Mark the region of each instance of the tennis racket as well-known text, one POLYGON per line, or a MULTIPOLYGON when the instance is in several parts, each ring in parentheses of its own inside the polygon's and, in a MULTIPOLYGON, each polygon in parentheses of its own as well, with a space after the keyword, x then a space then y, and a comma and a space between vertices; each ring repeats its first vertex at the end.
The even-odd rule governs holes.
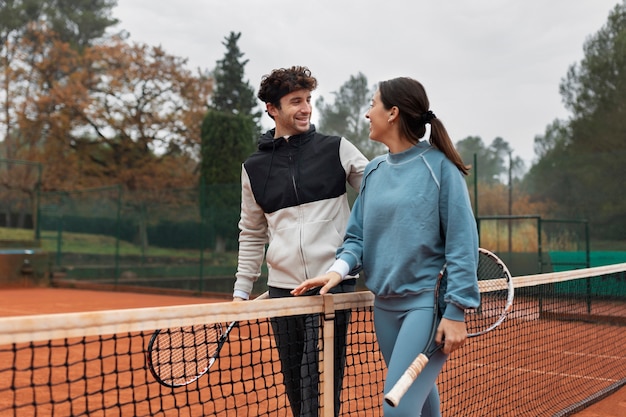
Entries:
MULTIPOLYGON (((513 283, 507 267, 496 255, 486 249, 480 248, 477 274, 479 287, 481 294, 481 302, 478 308, 465 310, 465 321, 469 338, 475 337, 486 333, 498 327, 505 319, 508 313, 512 310, 514 295, 513 283)), ((419 354, 392 388, 384 397, 386 402, 395 408, 403 396, 427 364, 432 355, 443 347, 435 342, 437 328, 445 307, 443 301, 443 296, 447 282, 444 278, 446 265, 445 264, 438 276, 435 292, 435 306, 433 312, 433 325, 429 340, 423 352, 419 354)))
MULTIPOLYGON (((184 386, 192 383, 207 373, 217 359, 222 348, 227 340, 232 329, 237 326, 238 322, 234 321, 225 328, 219 323, 204 325, 198 325, 156 330, 149 341, 146 354, 147 362, 150 372, 159 383, 167 387, 174 388, 184 386)), ((255 299, 256 300, 269 298, 269 294, 266 292, 255 299)))

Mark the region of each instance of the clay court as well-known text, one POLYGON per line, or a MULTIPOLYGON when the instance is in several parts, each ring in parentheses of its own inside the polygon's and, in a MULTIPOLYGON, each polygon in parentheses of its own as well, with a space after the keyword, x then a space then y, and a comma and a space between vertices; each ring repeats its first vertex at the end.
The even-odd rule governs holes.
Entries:
MULTIPOLYGON (((27 288, 23 289, 0 289, 0 317, 20 316, 38 314, 47 314, 133 308, 168 306, 216 302, 225 301, 224 298, 203 298, 180 295, 143 294, 127 292, 114 292, 72 289, 38 288, 27 288)), ((622 388, 601 401, 574 415, 580 417, 623 417, 626 413, 626 388, 622 388)), ((118 385, 126 385, 128 381, 118 381, 118 385)), ((117 378, 131 377, 122 373, 117 378)), ((251 381, 255 379, 250 375, 251 381)))

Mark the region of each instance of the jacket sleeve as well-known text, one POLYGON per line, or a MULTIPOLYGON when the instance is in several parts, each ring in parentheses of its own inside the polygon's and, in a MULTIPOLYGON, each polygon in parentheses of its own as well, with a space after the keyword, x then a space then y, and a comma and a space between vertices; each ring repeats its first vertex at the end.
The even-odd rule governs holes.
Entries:
POLYGON ((354 190, 359 191, 365 167, 368 162, 367 158, 358 150, 358 148, 345 138, 342 138, 340 144, 340 150, 339 148, 341 162, 346 174, 347 181, 354 190))
POLYGON ((235 295, 249 295, 252 291, 254 282, 259 278, 265 253, 265 247, 268 241, 268 228, 266 219, 263 210, 257 203, 254 197, 248 175, 244 165, 242 168, 241 180, 242 186, 241 209, 239 225, 240 232, 239 237, 239 242, 238 263, 234 288, 235 295))

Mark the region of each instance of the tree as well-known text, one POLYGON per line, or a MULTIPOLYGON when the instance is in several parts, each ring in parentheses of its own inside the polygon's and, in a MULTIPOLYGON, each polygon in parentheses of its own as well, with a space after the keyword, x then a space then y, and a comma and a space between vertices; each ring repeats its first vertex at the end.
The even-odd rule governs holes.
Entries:
POLYGON ((365 116, 375 90, 368 88, 367 78, 360 72, 355 76, 351 76, 340 88, 338 92, 333 92, 334 100, 332 104, 327 104, 324 98, 320 97, 315 104, 320 113, 318 130, 321 132, 345 137, 361 150, 364 155, 370 159, 385 152, 385 146, 369 139, 369 124, 365 116))
MULTIPOLYGON (((508 171, 511 167, 516 176, 520 176, 524 168, 523 162, 520 157, 510 158, 512 151, 508 142, 497 136, 487 148, 481 138, 476 136, 470 136, 457 142, 456 147, 462 158, 465 164, 474 165, 474 155, 476 155, 476 165, 473 170, 478 177, 478 182, 487 185, 491 185, 508 182, 508 171)), ((465 178, 468 183, 475 181, 469 176, 465 178)))
MULTIPOLYGON (((171 157, 179 158, 183 154, 198 160, 201 141, 201 124, 212 88, 212 81, 208 75, 201 72, 195 74, 185 68, 187 60, 166 53, 159 47, 152 47, 142 44, 129 45, 119 39, 104 46, 94 48, 88 58, 88 68, 93 68, 90 90, 95 105, 85 107, 79 114, 85 123, 84 135, 91 139, 83 140, 86 146, 105 143, 110 160, 99 159, 104 155, 90 154, 91 161, 104 169, 107 174, 115 176, 130 187, 153 188, 156 178, 147 176, 144 183, 138 183, 137 170, 144 166, 146 158, 160 160, 171 157)), ((171 185, 177 176, 164 173, 166 177, 157 179, 171 185)))
POLYGON ((560 146, 566 145, 570 140, 571 134, 569 131, 569 124, 556 118, 552 123, 547 126, 544 135, 537 135, 534 139, 534 153, 539 160, 547 156, 553 152, 560 146))
POLYGON ((520 157, 513 157, 510 145, 502 138, 496 137, 487 148, 481 138, 476 136, 470 136, 456 143, 456 147, 465 163, 471 166, 470 175, 465 178, 471 197, 477 196, 478 202, 478 214, 483 215, 504 215, 513 213, 513 186, 517 183, 516 178, 520 177, 525 165, 520 157), (476 196, 475 185, 478 191, 476 196))
POLYGON ((610 12, 606 23, 598 32, 587 39, 583 47, 584 57, 580 62, 571 65, 560 85, 560 91, 564 104, 572 114, 568 124, 548 127, 546 134, 539 143, 551 146, 529 173, 526 186, 533 191, 537 199, 557 201, 557 216, 588 219, 595 235, 607 238, 623 238, 621 231, 626 229, 626 200, 623 196, 622 178, 626 177, 626 166, 623 162, 626 157, 626 75, 626 1, 622 1, 610 12))
POLYGON ((221 112, 251 116, 256 124, 262 113, 257 109, 258 105, 254 90, 250 85, 248 81, 244 81, 245 66, 249 60, 240 60, 244 55, 240 50, 237 44, 242 34, 231 32, 222 44, 226 47, 226 52, 223 59, 217 61, 217 65, 214 71, 213 76, 215 83, 215 91, 212 97, 212 109, 221 112))
POLYGON ((82 49, 103 36, 107 28, 117 23, 117 20, 110 17, 111 10, 116 4, 116 0, 0 0, 0 78, 1 90, 0 115, 0 132, 4 133, 4 144, 6 156, 14 159, 15 145, 11 142, 19 133, 17 132, 15 107, 21 103, 28 89, 27 69, 17 64, 26 57, 18 47, 24 41, 40 39, 40 30, 43 26, 51 33, 56 33, 57 39, 78 50, 82 49))
POLYGON ((92 45, 94 40, 103 37, 107 28, 119 23, 117 19, 110 17, 111 11, 117 4, 117 0, 49 0, 43 2, 43 13, 46 17, 46 21, 50 23, 52 31, 58 34, 59 38, 62 42, 68 43, 74 49, 81 50, 88 46, 92 45))
POLYGON ((129 44, 118 38, 78 51, 59 39, 57 34, 40 25, 31 27, 29 36, 21 38, 17 47, 19 60, 11 63, 24 73, 18 84, 21 94, 13 107, 17 129, 13 130, 14 155, 18 158, 45 163, 41 190, 63 190, 121 184, 127 190, 157 190, 170 187, 186 187, 197 183, 197 162, 199 158, 200 127, 211 89, 211 80, 203 74, 196 75, 185 69, 185 60, 167 54, 160 48, 129 44))
POLYGON ((236 236, 240 201, 240 183, 241 164, 254 150, 256 137, 260 130, 258 122, 262 112, 256 110, 257 104, 254 93, 248 82, 243 79, 245 66, 248 61, 243 59, 237 43, 242 33, 231 32, 222 44, 227 48, 224 58, 218 61, 214 72, 215 88, 211 105, 202 122, 201 174, 206 203, 203 218, 208 218, 216 241, 215 248, 216 252, 225 252, 227 243, 226 236, 236 236))
POLYGON ((193 170, 179 170, 176 175, 161 169, 166 159, 173 158, 179 160, 179 168, 189 167, 190 163, 180 163, 182 157, 199 159, 200 127, 211 89, 211 80, 203 74, 196 75, 185 69, 186 60, 166 54, 161 48, 139 44, 131 45, 118 38, 102 44, 86 48, 80 53, 58 38, 55 33, 42 28, 37 37, 23 40, 24 58, 20 65, 29 70, 29 93, 16 109, 17 121, 20 127, 18 141, 21 155, 28 151, 29 159, 46 162, 43 185, 47 190, 121 184, 128 190, 163 188, 167 186, 189 186, 193 170))
MULTIPOLYGON (((116 22, 109 13, 116 2, 107 0, 2 1, 0 12, 0 35, 4 41, 0 47, 3 70, 0 74, 2 84, 0 132, 5 132, 4 141, 0 145, 6 157, 43 163, 42 191, 63 190, 121 184, 128 191, 143 191, 155 201, 164 202, 166 194, 159 194, 162 189, 188 187, 198 183, 198 163, 200 156, 200 129, 213 83, 208 74, 200 71, 196 75, 186 69, 186 60, 167 54, 159 47, 127 43, 119 36, 103 38, 106 28, 116 22)), ((144 217, 138 235, 143 245, 147 244, 146 223, 144 217)), ((141 203, 151 205, 149 198, 141 203)), ((16 175, 9 175, 14 184, 16 175)))

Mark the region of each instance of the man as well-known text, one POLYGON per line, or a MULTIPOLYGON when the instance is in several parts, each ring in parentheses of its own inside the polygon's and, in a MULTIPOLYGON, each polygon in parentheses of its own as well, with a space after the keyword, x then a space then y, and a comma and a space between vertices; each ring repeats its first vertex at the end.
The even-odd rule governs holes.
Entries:
MULTIPOLYGON (((242 204, 241 208, 238 267, 233 297, 237 301, 248 299, 254 283, 260 275, 264 256, 268 266, 268 283, 270 298, 291 297, 290 291, 307 279, 325 273, 334 262, 336 249, 341 245, 350 211, 346 191, 346 182, 358 191, 367 160, 357 148, 344 138, 317 133, 310 121, 312 111, 311 93, 317 86, 317 81, 306 67, 295 66, 288 69, 277 69, 263 77, 258 96, 266 105, 266 111, 275 123, 275 128, 268 131, 258 140, 258 150, 244 162, 242 172, 242 204)), ((276 318, 272 320, 272 327, 279 352, 286 390, 294 417, 318 416, 319 402, 318 338, 319 332, 319 315, 276 318)), ((340 392, 345 361, 345 346, 349 312, 339 312, 335 318, 335 416, 340 413, 340 392)), ((335 288, 337 293, 355 291, 355 277, 350 277, 335 288)), ((313 295, 318 293, 314 289, 306 295, 313 295)))

